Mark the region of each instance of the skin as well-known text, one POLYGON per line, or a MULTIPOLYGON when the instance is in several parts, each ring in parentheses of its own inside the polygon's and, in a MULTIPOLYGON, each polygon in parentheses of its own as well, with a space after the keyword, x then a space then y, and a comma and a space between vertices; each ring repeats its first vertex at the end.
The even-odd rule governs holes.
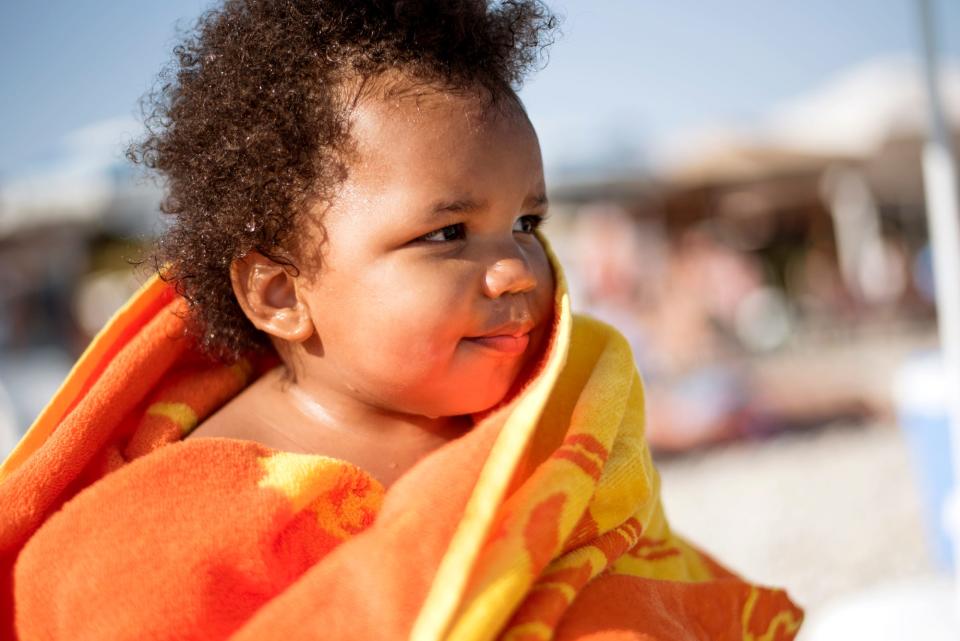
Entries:
POLYGON ((300 273, 296 276, 256 252, 233 263, 231 273, 238 302, 255 326, 269 334, 285 365, 263 376, 198 428, 190 437, 223 436, 253 440, 278 449, 328 455, 357 464, 388 486, 427 453, 471 429, 471 416, 499 405, 539 362, 551 327, 554 280, 543 246, 532 232, 547 209, 539 141, 518 104, 489 108, 480 96, 422 89, 363 98, 352 111, 351 136, 355 146, 349 160, 348 175, 333 199, 315 207, 302 231, 300 273), (470 337, 487 334, 508 323, 529 331, 529 342, 522 354, 494 349, 470 337))

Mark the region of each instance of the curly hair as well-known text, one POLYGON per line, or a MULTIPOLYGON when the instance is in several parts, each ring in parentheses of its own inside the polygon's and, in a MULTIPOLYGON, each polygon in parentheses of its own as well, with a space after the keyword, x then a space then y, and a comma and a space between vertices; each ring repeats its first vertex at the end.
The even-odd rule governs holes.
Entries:
POLYGON ((157 85, 141 102, 147 134, 127 150, 128 159, 157 172, 167 188, 161 209, 173 222, 157 240, 149 262, 188 302, 190 330, 206 353, 228 361, 269 345, 267 337, 250 323, 235 300, 229 274, 231 262, 255 249, 296 273, 293 233, 300 213, 329 193, 346 176, 345 155, 350 142, 342 86, 349 80, 366 81, 390 69, 445 90, 479 88, 495 100, 514 97, 525 74, 540 62, 559 21, 539 0, 228 0, 218 9, 205 13, 174 51, 174 60, 161 73, 157 85))

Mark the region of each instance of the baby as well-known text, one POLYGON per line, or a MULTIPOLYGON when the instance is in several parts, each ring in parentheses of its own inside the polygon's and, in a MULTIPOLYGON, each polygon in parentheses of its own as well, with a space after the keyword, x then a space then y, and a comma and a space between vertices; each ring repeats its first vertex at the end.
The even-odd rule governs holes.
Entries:
POLYGON ((166 176, 171 194, 165 209, 176 221, 160 244, 159 262, 171 262, 166 274, 194 306, 197 333, 210 351, 229 352, 268 339, 283 361, 192 432, 191 437, 225 436, 256 441, 278 449, 323 454, 352 461, 388 485, 426 453, 471 428, 473 415, 497 406, 537 363, 551 325, 554 278, 536 231, 546 215, 547 201, 538 139, 512 86, 556 22, 535 2, 508 3, 489 13, 484 3, 372 3, 366 8, 323 2, 289 11, 284 3, 228 2, 221 12, 207 18, 199 38, 181 50, 177 84, 158 95, 156 121, 163 123, 134 153, 166 176))
POLYGON ((172 224, 160 239, 155 259, 162 279, 152 278, 98 334, 62 387, 0 470, 0 637, 28 639, 364 640, 625 639, 792 639, 803 615, 782 591, 746 583, 670 530, 660 502, 659 480, 644 439, 643 387, 627 342, 613 327, 571 312, 561 268, 537 229, 548 212, 538 139, 514 90, 557 22, 537 0, 231 0, 202 18, 194 36, 177 49, 177 66, 149 102, 148 135, 130 154, 165 177, 172 224))

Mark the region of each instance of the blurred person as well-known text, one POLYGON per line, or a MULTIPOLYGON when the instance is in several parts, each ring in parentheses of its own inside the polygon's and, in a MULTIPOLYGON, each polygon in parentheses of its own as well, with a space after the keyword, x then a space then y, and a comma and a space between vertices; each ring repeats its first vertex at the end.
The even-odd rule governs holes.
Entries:
POLYGON ((634 221, 622 207, 609 203, 596 203, 582 208, 576 213, 573 231, 573 261, 581 298, 576 304, 591 315, 618 328, 628 340, 641 370, 646 374, 660 368, 658 362, 663 350, 653 342, 645 322, 646 315, 655 308, 662 296, 666 281, 669 256, 664 230, 654 223, 634 221))
POLYGON ((749 255, 731 250, 715 239, 710 228, 701 226, 684 231, 675 245, 663 294, 650 320, 655 342, 663 355, 662 366, 651 386, 650 416, 650 438, 655 447, 665 451, 677 451, 746 435, 757 430, 752 413, 748 376, 741 361, 743 347, 737 342, 736 321, 742 303, 763 286, 763 271, 749 255))
POLYGON ((589 313, 618 327, 627 337, 648 388, 648 440, 658 451, 680 451, 742 434, 748 396, 742 370, 728 360, 734 351, 723 345, 722 334, 732 334, 738 304, 760 284, 760 270, 736 253, 724 249, 703 228, 688 229, 672 249, 662 229, 651 223, 633 221, 623 208, 613 204, 597 203, 578 210, 574 229, 575 263, 584 295, 582 305, 589 313))
POLYGON ((648 439, 657 453, 680 452, 735 439, 763 437, 782 430, 814 426, 840 418, 859 420, 878 411, 861 388, 835 385, 832 379, 804 370, 793 372, 788 380, 762 373, 756 359, 785 345, 792 333, 794 320, 784 293, 767 283, 765 266, 752 254, 729 247, 715 220, 682 231, 673 244, 651 252, 651 261, 636 238, 637 228, 623 216, 613 219, 607 209, 609 230, 597 224, 601 232, 582 234, 581 243, 596 249, 582 252, 580 263, 588 274, 603 274, 607 281, 587 276, 584 281, 602 284, 587 288, 590 312, 626 328, 648 389, 648 439), (617 249, 613 241, 631 246, 635 258, 617 249), (600 266, 591 272, 589 260, 596 260, 600 266), (650 263, 649 272, 634 267, 650 263), (620 220, 619 229, 609 220, 620 220))

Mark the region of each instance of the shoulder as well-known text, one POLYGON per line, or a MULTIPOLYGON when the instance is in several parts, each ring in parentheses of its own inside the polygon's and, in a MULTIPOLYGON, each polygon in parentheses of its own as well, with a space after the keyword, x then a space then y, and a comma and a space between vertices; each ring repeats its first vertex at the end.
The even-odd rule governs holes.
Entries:
POLYGON ((269 403, 269 397, 277 380, 281 375, 280 368, 274 368, 249 385, 196 427, 184 440, 191 440, 201 437, 220 437, 240 439, 261 442, 256 436, 259 431, 261 421, 259 417, 263 406, 269 403))
POLYGON ((84 490, 49 519, 24 547, 15 567, 15 598, 19 633, 25 638, 47 638, 52 630, 84 631, 111 630, 119 626, 134 636, 163 637, 163 630, 236 625, 349 536, 371 525, 382 501, 383 487, 356 466, 325 457, 277 452, 256 443, 226 439, 199 439, 170 445, 134 461, 84 490), (346 500, 349 509, 339 510, 346 500))

